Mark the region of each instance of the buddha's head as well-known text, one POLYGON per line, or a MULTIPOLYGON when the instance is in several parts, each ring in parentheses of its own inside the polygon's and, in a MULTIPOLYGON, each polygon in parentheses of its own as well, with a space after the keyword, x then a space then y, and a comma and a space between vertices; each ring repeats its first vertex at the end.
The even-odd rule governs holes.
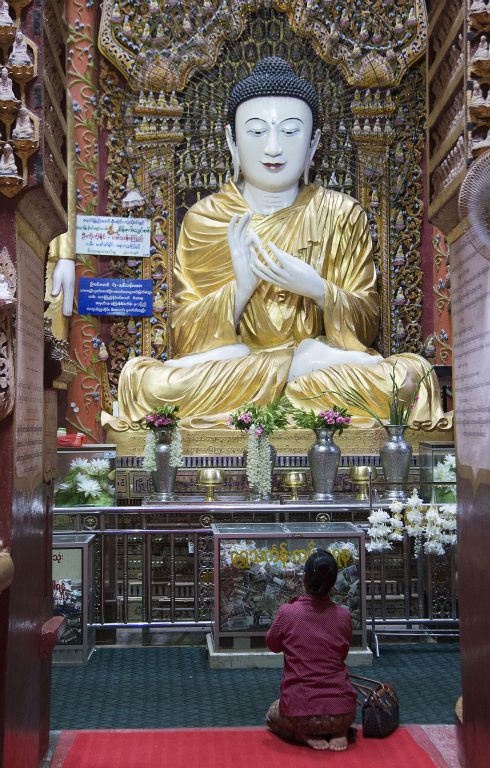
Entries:
POLYGON ((309 168, 320 138, 320 132, 317 127, 318 111, 318 97, 312 85, 296 76, 289 64, 280 58, 270 57, 259 62, 250 75, 235 85, 231 93, 228 106, 227 142, 232 154, 234 169, 234 181, 238 180, 240 169, 245 181, 261 190, 269 192, 283 192, 296 184, 303 174, 306 183, 309 168))

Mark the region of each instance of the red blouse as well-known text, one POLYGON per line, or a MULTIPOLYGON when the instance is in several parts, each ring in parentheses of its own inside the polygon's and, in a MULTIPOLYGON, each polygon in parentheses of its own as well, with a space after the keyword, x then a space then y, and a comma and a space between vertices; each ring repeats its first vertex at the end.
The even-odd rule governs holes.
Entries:
POLYGON ((280 713, 285 716, 334 715, 347 714, 355 711, 356 694, 349 680, 347 668, 344 663, 349 649, 352 634, 351 617, 348 609, 335 604, 327 597, 319 598, 304 594, 285 604, 278 610, 274 620, 266 635, 266 642, 271 652, 284 652, 284 670, 281 684, 280 713))

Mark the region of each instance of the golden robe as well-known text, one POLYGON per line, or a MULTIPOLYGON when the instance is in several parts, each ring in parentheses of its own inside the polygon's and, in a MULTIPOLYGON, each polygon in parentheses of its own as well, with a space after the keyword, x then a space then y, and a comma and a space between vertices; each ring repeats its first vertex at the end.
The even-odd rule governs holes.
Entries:
MULTIPOLYGON (((179 357, 241 342, 249 347, 251 354, 243 358, 197 363, 190 367, 174 368, 152 358, 136 358, 126 363, 120 376, 118 397, 120 421, 137 422, 161 403, 179 404, 183 426, 202 428, 226 425, 230 412, 249 401, 265 404, 284 392, 296 406, 319 411, 333 404, 346 405, 336 393, 348 384, 366 394, 372 407, 383 419, 388 417, 387 395, 391 390, 389 374, 396 359, 396 379, 409 395, 416 380, 428 370, 429 364, 419 356, 405 353, 368 366, 336 365, 287 381, 292 355, 303 339, 319 339, 336 348, 377 354, 370 348, 378 329, 379 307, 371 239, 366 215, 359 203, 345 194, 312 185, 302 188, 294 204, 271 215, 254 214, 250 225, 265 244, 272 241, 280 248, 312 265, 325 281, 325 308, 323 313, 312 300, 261 281, 245 309, 237 327, 234 322, 235 281, 226 233, 233 214, 243 215, 249 207, 235 185, 229 181, 220 191, 199 201, 186 213, 180 234, 174 270, 175 289, 171 325, 175 355, 179 357)), ((431 428, 444 423, 437 380, 433 373, 421 389, 412 420, 431 428)), ((354 411, 354 423, 371 427, 374 421, 364 413, 354 411)))

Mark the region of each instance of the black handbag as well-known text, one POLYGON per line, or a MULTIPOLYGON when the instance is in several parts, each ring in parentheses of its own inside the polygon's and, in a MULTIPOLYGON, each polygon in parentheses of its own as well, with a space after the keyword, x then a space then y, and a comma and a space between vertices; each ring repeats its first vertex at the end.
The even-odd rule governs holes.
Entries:
POLYGON ((362 707, 362 718, 363 736, 367 738, 384 738, 393 732, 399 726, 399 703, 397 695, 389 684, 358 676, 350 675, 351 683, 360 697, 360 703, 362 707))

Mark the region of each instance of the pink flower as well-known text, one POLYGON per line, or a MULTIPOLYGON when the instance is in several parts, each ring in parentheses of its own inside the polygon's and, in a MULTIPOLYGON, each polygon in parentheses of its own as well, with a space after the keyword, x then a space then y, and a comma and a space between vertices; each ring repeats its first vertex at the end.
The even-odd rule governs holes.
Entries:
POLYGON ((346 424, 350 424, 351 422, 351 418, 346 416, 346 417, 343 418, 343 423, 346 424))
POLYGON ((159 416, 154 422, 154 426, 157 428, 173 425, 173 421, 171 417, 165 416, 159 416))
POLYGON ((257 426, 255 430, 255 435, 258 436, 262 435, 264 432, 264 428, 261 426, 257 426))
POLYGON ((251 423, 252 419, 249 413, 245 412, 238 417, 238 421, 241 421, 242 423, 249 424, 251 423))

